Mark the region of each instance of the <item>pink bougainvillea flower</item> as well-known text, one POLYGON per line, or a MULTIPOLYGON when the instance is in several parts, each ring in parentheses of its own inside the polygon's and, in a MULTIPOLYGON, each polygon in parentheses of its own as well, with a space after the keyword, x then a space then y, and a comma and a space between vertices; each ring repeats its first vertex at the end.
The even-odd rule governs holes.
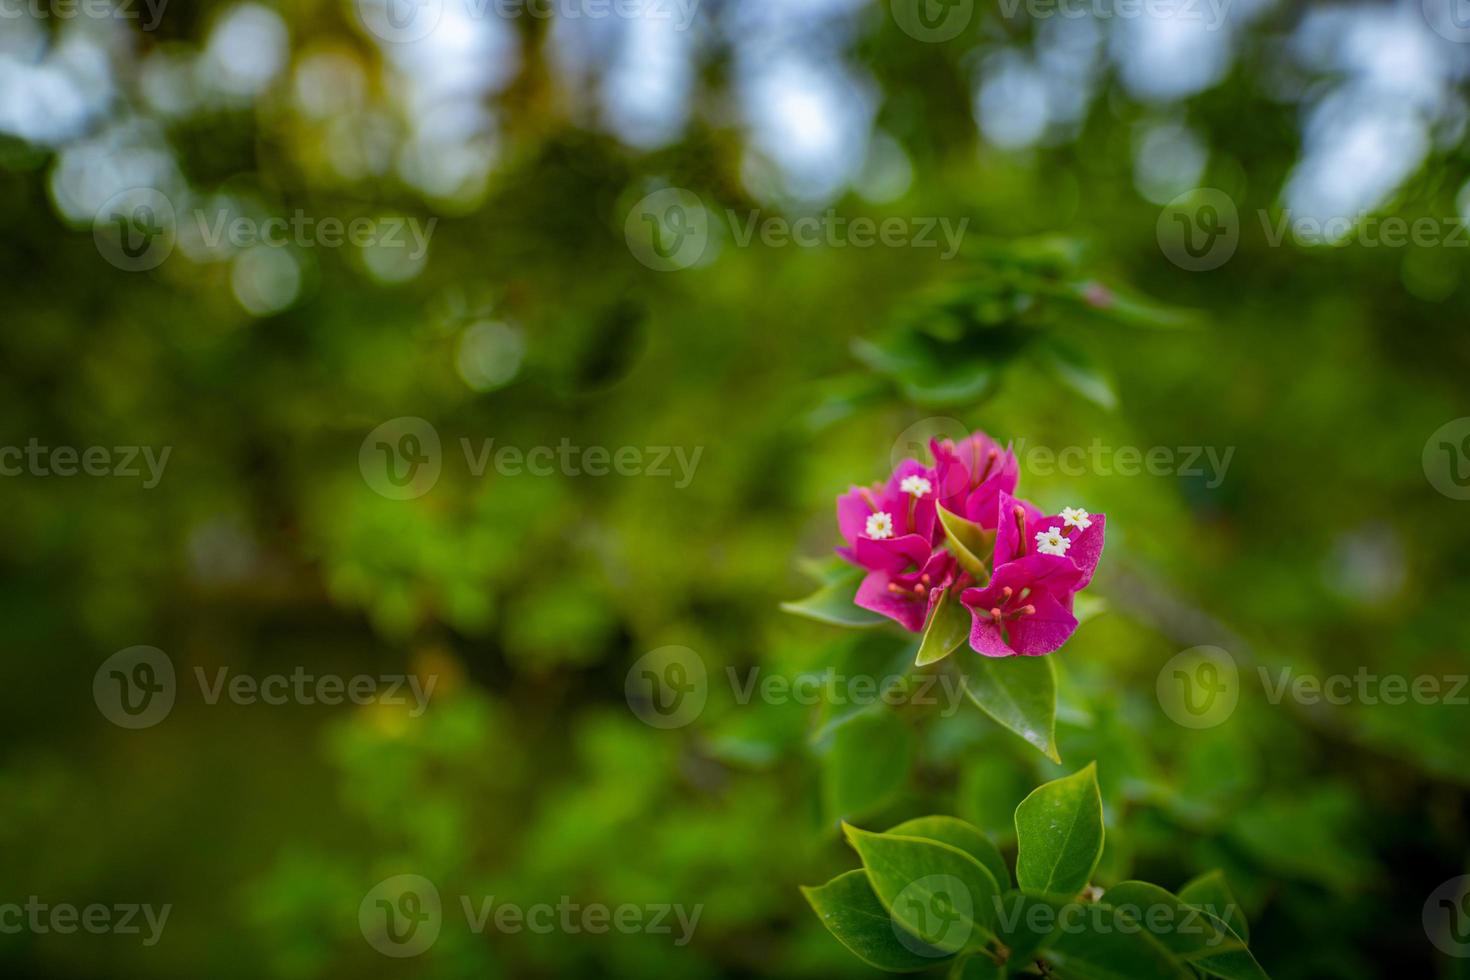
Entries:
POLYGON ((961 601, 972 613, 971 647, 983 655, 992 657, 1045 655, 1059 649, 1077 628, 1078 622, 1071 610, 1072 600, 1083 572, 1066 557, 1048 554, 1033 554, 997 567, 989 583, 984 588, 967 588, 961 594, 961 601))
POLYGON ((857 546, 862 542, 895 542, 907 536, 918 536, 927 545, 943 535, 936 518, 936 471, 914 460, 905 460, 894 472, 886 486, 854 487, 836 500, 839 529, 849 545, 837 549, 839 555, 849 561, 870 569, 881 567, 887 563, 871 564, 867 558, 892 549, 892 545, 876 550, 865 548, 860 555, 857 546))
POLYGON ((940 506, 988 530, 997 528, 1000 495, 1014 493, 1019 476, 1019 465, 1013 452, 1008 448, 1003 449, 987 435, 978 431, 957 445, 950 441, 930 441, 936 463, 935 468, 940 506))
MULTIPOLYGON (((854 601, 858 606, 891 618, 911 632, 921 631, 938 597, 954 580, 955 562, 948 552, 941 549, 930 552, 926 544, 921 552, 911 552, 917 560, 899 569, 879 569, 871 571, 859 586, 854 601)), ((917 535, 909 535, 910 540, 922 541, 917 535)), ((860 540, 859 550, 867 546, 860 540)))
POLYGON ((1001 514, 994 550, 994 560, 997 570, 1006 563, 1034 554, 1066 557, 1082 572, 1076 591, 1085 588, 1092 579, 1103 549, 1106 518, 1100 514, 1091 514, 1079 508, 1064 508, 1060 514, 1052 516, 1045 515, 1031 503, 1006 493, 1001 495, 999 503, 1001 514))

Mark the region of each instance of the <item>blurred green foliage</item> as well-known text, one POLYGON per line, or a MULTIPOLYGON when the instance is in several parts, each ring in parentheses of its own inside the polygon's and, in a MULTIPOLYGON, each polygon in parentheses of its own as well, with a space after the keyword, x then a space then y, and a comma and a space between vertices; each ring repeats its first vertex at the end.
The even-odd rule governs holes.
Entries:
MULTIPOLYGON (((173 903, 164 941, 150 948, 119 935, 0 934, 0 958, 11 976, 861 976, 870 973, 831 938, 797 891, 851 867, 839 820, 877 827, 936 812, 973 821, 1014 857, 1014 806, 1037 785, 1096 761, 1109 843, 1094 880, 1182 882, 1220 867, 1247 911, 1255 955, 1274 978, 1459 975, 1425 939, 1420 910, 1433 889, 1467 869, 1465 706, 1271 703, 1257 672, 1463 674, 1470 577, 1464 504, 1434 491, 1420 465, 1426 438, 1465 410, 1469 302, 1458 252, 1443 248, 1269 248, 1249 225, 1269 207, 1298 150, 1289 108, 1262 91, 1249 63, 1188 106, 1212 153, 1203 181, 1234 196, 1247 223, 1235 258, 1213 273, 1184 273, 1160 254, 1152 206, 1130 184, 1130 132, 1150 108, 1119 93, 1097 102, 1075 139, 1008 155, 976 142, 964 45, 917 45, 875 14, 850 51, 883 88, 877 120, 911 158, 916 179, 888 204, 842 195, 840 214, 967 216, 974 242, 952 263, 919 249, 725 248, 704 266, 659 274, 634 261, 622 234, 629 206, 663 184, 692 188, 713 208, 766 208, 742 184, 740 130, 701 120, 677 144, 641 154, 582 124, 531 55, 501 102, 507 144, 480 198, 457 204, 383 180, 332 178, 321 130, 287 110, 283 92, 158 123, 191 183, 321 215, 391 212, 441 217, 423 273, 398 285, 370 274, 350 250, 302 252, 302 295, 279 314, 252 317, 231 294, 228 266, 171 259, 152 273, 123 272, 102 260, 86 226, 57 217, 51 151, 0 137, 0 258, 6 271, 0 349, 0 445, 173 447, 157 488, 124 478, 4 477, 0 540, 10 702, 0 763, 0 899, 173 903), (1109 605, 1059 652, 1058 766, 974 709, 740 702, 728 676, 896 675, 909 669, 914 643, 879 630, 855 634, 782 614, 778 604, 806 591, 799 560, 831 553, 835 494, 887 473, 889 448, 910 425, 938 412, 1027 447, 1209 447, 1231 456, 1221 474, 1024 473, 1036 501, 1108 513, 1109 543, 1096 586, 1109 605), (494 895, 507 902, 681 903, 704 911, 688 947, 658 935, 478 935, 464 925, 457 897, 494 895), (192 676, 226 666, 239 673, 418 674, 439 679, 430 709, 205 703, 192 676), (473 475, 460 441, 504 446, 703 447, 695 478, 473 475), (401 872, 428 876, 446 900, 445 928, 430 954, 386 959, 362 940, 357 907, 374 883, 401 872), (163 724, 133 732, 109 724, 88 694, 98 664, 135 643, 166 650, 180 676, 179 701, 163 724), (1201 643, 1227 648, 1241 669, 1240 705, 1220 727, 1186 731, 1161 711, 1154 684, 1170 656, 1201 643), (692 724, 667 731, 644 724, 623 695, 626 674, 643 653, 673 643, 697 651, 709 674, 709 704, 692 724), (359 447, 375 425, 406 415, 430 420, 443 442, 444 472, 431 493, 386 500, 358 470, 359 447), (466 383, 464 337, 485 322, 509 325, 525 354, 498 388, 466 383)), ((1467 169, 1459 153, 1437 151, 1391 200, 1392 213, 1448 215, 1467 169)), ((379 55, 330 4, 284 4, 295 44, 335 44, 377 74, 379 55)), ((215 4, 202 4, 137 44, 197 44, 215 4)))

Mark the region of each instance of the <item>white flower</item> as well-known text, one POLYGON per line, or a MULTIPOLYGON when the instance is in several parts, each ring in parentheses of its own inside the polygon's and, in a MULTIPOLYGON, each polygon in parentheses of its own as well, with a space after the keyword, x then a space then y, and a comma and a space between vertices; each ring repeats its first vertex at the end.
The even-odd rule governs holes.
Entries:
POLYGON ((893 519, 887 512, 877 512, 868 516, 866 523, 865 532, 868 537, 876 539, 886 539, 892 537, 893 531, 893 519))
POLYGON ((917 475, 911 475, 903 479, 900 484, 900 490, 915 497, 921 498, 932 492, 932 485, 928 479, 917 475))
POLYGON ((1056 526, 1045 531, 1036 533, 1035 538, 1038 553, 1064 557, 1072 542, 1063 535, 1061 529, 1056 526))
POLYGON ((1084 530, 1091 526, 1090 515, 1084 509, 1068 507, 1061 510, 1061 515, 1066 526, 1073 527, 1084 530))

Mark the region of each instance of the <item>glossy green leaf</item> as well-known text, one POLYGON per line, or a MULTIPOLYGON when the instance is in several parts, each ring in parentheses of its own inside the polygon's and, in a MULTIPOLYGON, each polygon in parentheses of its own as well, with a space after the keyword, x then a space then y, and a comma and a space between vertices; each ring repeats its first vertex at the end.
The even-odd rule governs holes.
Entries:
POLYGON ((1009 869, 996 845, 980 830, 972 825, 951 816, 936 815, 912 819, 889 829, 885 833, 889 835, 915 837, 938 841, 957 848, 971 855, 989 870, 999 886, 1009 888, 1011 880, 1009 869))
POLYGON ((929 945, 950 952, 979 947, 993 937, 991 923, 999 888, 991 872, 971 855, 951 845, 926 839, 872 833, 844 824, 844 832, 862 860, 875 893, 897 922, 929 945))
POLYGON ((1049 657, 1022 657, 993 658, 966 652, 957 658, 965 691, 971 701, 998 723, 1020 736, 1054 762, 1061 762, 1056 745, 1056 684, 1055 669, 1049 657))
POLYGON ((952 955, 923 944, 905 934, 902 939, 890 915, 874 893, 866 873, 861 868, 840 875, 822 886, 800 889, 828 930, 854 955, 875 968, 891 972, 911 972, 928 969, 952 955))
POLYGON ((781 608, 788 612, 830 624, 853 627, 873 626, 886 621, 886 617, 857 606, 853 601, 858 584, 863 576, 861 569, 853 568, 847 573, 834 579, 803 599, 781 603, 781 608))
POLYGON ((1250 935, 1248 922, 1237 900, 1230 889, 1222 871, 1217 869, 1194 878, 1180 890, 1179 898, 1187 903, 1204 909, 1223 921, 1248 944, 1250 935))
POLYGON ((982 584, 989 581, 988 563, 993 552, 996 531, 983 529, 979 525, 949 511, 940 506, 937 510, 939 519, 945 531, 950 550, 960 565, 982 584))
POLYGON ((950 588, 944 591, 937 603, 925 629, 915 662, 915 666, 924 666, 940 661, 966 642, 970 634, 972 619, 970 612, 958 599, 958 589, 950 588))
POLYGON ((1078 895, 1088 883, 1101 855, 1104 839, 1103 815, 1095 765, 1091 764, 1077 773, 1045 784, 1033 791, 1017 808, 1015 816, 1018 841, 1016 876, 1021 889, 1069 898, 1078 895))
POLYGON ((1069 916, 1044 944, 1040 957, 1060 980, 1194 980, 1191 971, 1155 939, 1118 915, 1109 905, 1072 905, 1065 908, 1069 916))
POLYGON ((828 817, 833 820, 853 819, 871 813, 893 798, 906 782, 915 750, 915 740, 911 729, 889 710, 876 710, 857 717, 835 730, 831 745, 821 761, 823 795, 828 817))

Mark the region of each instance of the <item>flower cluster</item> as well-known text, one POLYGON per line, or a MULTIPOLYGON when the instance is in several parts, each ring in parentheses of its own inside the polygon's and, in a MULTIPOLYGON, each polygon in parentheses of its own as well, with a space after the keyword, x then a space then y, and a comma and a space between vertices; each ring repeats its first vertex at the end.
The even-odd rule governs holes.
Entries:
POLYGON ((1076 628, 1073 597, 1091 581, 1103 547, 1105 518, 1071 506, 1052 516, 1014 494, 1020 473, 1015 454, 979 432, 959 443, 931 441, 933 466, 906 459, 885 484, 854 488, 837 499, 838 524, 846 543, 837 553, 867 572, 854 598, 857 605, 893 619, 910 631, 919 632, 946 592, 953 592, 972 616, 971 647, 985 656, 1042 655, 1058 650, 1076 628))

